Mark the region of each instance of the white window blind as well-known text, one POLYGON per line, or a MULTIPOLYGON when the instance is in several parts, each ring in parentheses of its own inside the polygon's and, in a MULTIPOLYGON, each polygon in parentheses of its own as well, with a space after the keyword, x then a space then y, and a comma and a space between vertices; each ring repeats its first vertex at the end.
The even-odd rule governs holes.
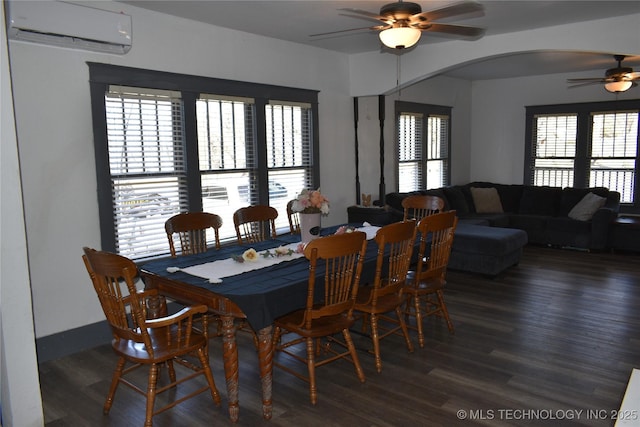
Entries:
POLYGON ((233 222, 233 213, 241 207, 257 203, 257 193, 250 190, 256 175, 256 147, 253 128, 255 109, 253 99, 245 98, 235 98, 205 94, 201 94, 196 103, 199 166, 201 178, 203 210, 223 217, 223 225, 220 229, 220 237, 222 241, 235 239, 236 235, 233 222))
POLYGON ((221 240, 225 243, 236 242, 232 215, 238 208, 258 203, 276 206, 280 211, 280 231, 288 230, 285 211, 286 203, 301 188, 315 188, 314 180, 319 179, 317 152, 317 131, 312 123, 318 119, 317 104, 318 91, 268 85, 94 63, 89 63, 91 99, 93 116, 100 229, 103 249, 118 252, 137 261, 169 254, 169 248, 164 229, 165 220, 176 213, 205 210, 222 216, 221 240))
POLYGON ((631 203, 633 199, 633 187, 635 180, 635 172, 636 154, 638 150, 638 111, 630 111, 628 112, 596 113, 592 114, 592 121, 590 167, 590 186, 603 186, 621 193, 621 203, 631 203))
POLYGON ((272 101, 265 107, 266 127, 267 163, 269 194, 269 204, 278 210, 279 214, 276 223, 278 229, 287 230, 289 226, 286 211, 287 202, 295 197, 304 189, 313 189, 312 170, 314 165, 312 153, 311 106, 307 104, 278 101, 272 101))
POLYGON ((167 241, 163 223, 187 205, 187 195, 182 112, 182 102, 177 92, 111 86, 105 96, 109 168, 111 179, 116 236, 116 249, 120 254, 136 259, 166 251, 167 241))
POLYGON ((448 154, 449 128, 449 116, 429 115, 428 120, 427 149, 426 174, 427 172, 426 189, 440 188, 447 184, 449 152, 448 154))
POLYGON ((574 182, 574 168, 576 152, 577 130, 577 114, 568 114, 566 115, 538 115, 534 117, 532 154, 534 172, 532 176, 533 180, 532 184, 538 186, 550 186, 563 187, 572 186, 574 182))
POLYGON ((441 107, 416 104, 413 108, 418 111, 402 111, 397 115, 398 161, 398 192, 408 192, 417 190, 438 188, 448 185, 449 173, 450 116, 446 114, 439 114, 434 111, 445 111, 449 107, 441 107))
POLYGON ((399 151, 398 155, 399 163, 399 192, 407 192, 417 190, 422 187, 423 179, 423 173, 422 162, 423 156, 422 135, 423 131, 422 126, 422 114, 403 113, 399 115, 398 124, 398 141, 399 151))

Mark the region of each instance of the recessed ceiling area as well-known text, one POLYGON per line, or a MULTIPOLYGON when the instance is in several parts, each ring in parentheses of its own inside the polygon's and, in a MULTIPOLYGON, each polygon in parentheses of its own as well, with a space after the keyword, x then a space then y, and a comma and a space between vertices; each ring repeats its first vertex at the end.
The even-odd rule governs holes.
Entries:
MULTIPOLYGON (((232 29, 349 54, 380 51, 381 47, 377 32, 368 29, 375 22, 346 15, 342 8, 353 8, 378 13, 381 7, 393 1, 347 1, 325 0, 274 1, 130 0, 124 3, 158 12, 232 29), (361 30, 318 37, 309 35, 357 28, 361 30)), ((516 1, 479 1, 485 8, 484 16, 459 16, 437 22, 484 27, 487 36, 618 16, 640 13, 640 1, 588 1, 577 0, 557 1, 520 0, 516 1)), ((449 76, 473 80, 502 78, 593 70, 600 70, 603 77, 606 69, 617 66, 612 54, 625 52, 527 52, 462 65, 442 73, 449 76)), ((422 34, 419 45, 449 41, 453 37, 431 32, 422 34)), ((415 1, 426 12, 454 4, 459 1, 415 1)), ((640 55, 626 58, 624 64, 637 70, 640 66, 640 55)), ((638 33, 640 45, 640 27, 638 33)))

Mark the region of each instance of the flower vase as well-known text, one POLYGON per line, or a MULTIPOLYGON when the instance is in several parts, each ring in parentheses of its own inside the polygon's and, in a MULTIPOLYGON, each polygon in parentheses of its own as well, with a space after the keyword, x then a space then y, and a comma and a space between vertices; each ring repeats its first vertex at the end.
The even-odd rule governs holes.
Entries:
POLYGON ((320 237, 321 221, 321 213, 300 213, 299 215, 301 238, 301 242, 307 243, 319 237, 320 237))

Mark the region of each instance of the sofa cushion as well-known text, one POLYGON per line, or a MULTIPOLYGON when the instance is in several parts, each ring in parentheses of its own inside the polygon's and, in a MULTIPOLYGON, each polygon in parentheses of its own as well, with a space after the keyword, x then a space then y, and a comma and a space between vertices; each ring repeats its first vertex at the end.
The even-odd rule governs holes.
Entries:
POLYGON ((521 230, 505 228, 465 224, 458 224, 454 236, 452 250, 461 253, 468 253, 489 254, 493 256, 499 256, 510 252, 519 249, 527 243, 527 234, 521 230))
POLYGON ((568 214, 569 218, 581 221, 590 221, 597 210, 603 206, 606 202, 606 198, 597 195, 591 192, 590 192, 584 196, 582 200, 575 205, 568 214))
POLYGON ((537 215, 556 216, 558 209, 562 192, 561 188, 544 186, 525 186, 523 190, 518 213, 528 215, 537 215))
POLYGON ((481 188, 471 187, 470 189, 473 199, 476 213, 502 213, 503 210, 499 195, 495 187, 485 188, 481 188))
POLYGON ((385 195, 385 203, 394 209, 397 210, 403 211, 402 202, 402 201, 407 195, 406 193, 394 192, 385 195))
POLYGON ((468 222, 475 220, 477 220, 476 224, 481 224, 488 225, 494 227, 503 227, 508 228, 510 224, 510 217, 511 215, 503 213, 496 213, 482 214, 474 213, 463 216, 458 215, 460 220, 465 220, 468 222))
POLYGON ((601 197, 608 197, 609 193, 608 189, 602 187, 580 188, 567 187, 562 190, 562 193, 560 207, 558 215, 561 216, 568 216, 569 212, 589 193, 593 193, 601 197))
POLYGON ((458 216, 465 215, 469 214, 470 210, 465 196, 460 187, 456 186, 452 186, 443 188, 443 192, 448 202, 449 210, 456 210, 458 216))
POLYGON ((523 185, 496 185, 495 187, 498 192, 504 212, 514 213, 518 212, 521 199, 522 195, 523 185))
POLYGON ((553 233, 558 233, 573 234, 580 233, 589 234, 590 230, 590 224, 584 221, 574 220, 567 217, 558 217, 554 218, 551 218, 548 220, 546 228, 553 233))

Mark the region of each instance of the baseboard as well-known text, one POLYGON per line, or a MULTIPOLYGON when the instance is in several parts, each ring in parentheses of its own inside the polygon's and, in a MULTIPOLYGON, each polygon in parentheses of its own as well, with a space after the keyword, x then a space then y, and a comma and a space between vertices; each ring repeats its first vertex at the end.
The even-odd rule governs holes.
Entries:
MULTIPOLYGON (((106 320, 96 323, 87 325, 36 339, 36 347, 38 363, 56 359, 75 353, 102 345, 110 343, 112 338, 111 330, 106 320)), ((168 308, 170 312, 183 307, 176 303, 168 303, 168 308)))
POLYGON ((65 331, 36 339, 36 347, 38 363, 56 359, 81 351, 96 347, 110 342, 112 338, 110 328, 106 321, 96 323, 65 331))

